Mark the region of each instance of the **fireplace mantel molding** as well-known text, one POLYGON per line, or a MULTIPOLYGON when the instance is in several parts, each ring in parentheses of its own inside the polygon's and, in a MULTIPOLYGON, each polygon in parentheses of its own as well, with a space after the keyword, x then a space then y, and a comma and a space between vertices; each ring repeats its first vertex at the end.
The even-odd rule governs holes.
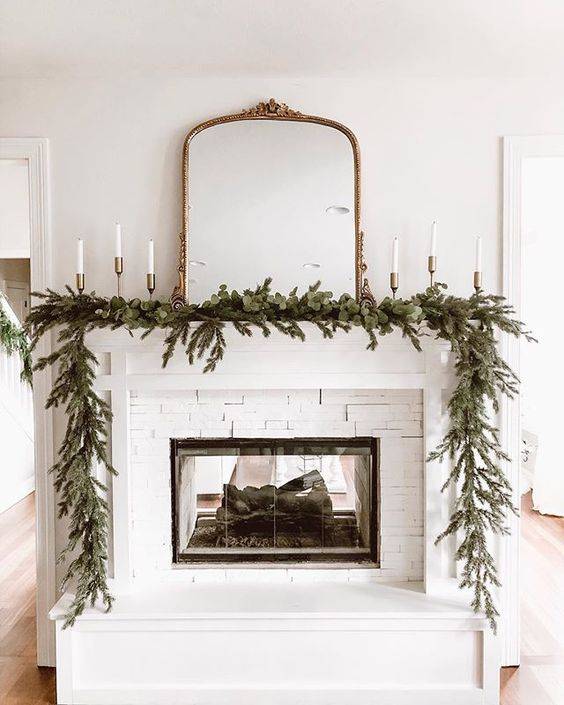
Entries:
MULTIPOLYGON (((358 329, 326 341, 316 327, 305 323, 306 342, 292 340, 274 331, 267 340, 258 332, 251 338, 243 338, 227 323, 225 331, 228 345, 225 357, 215 372, 203 375, 201 362, 190 366, 182 351, 177 351, 165 370, 161 366, 164 332, 156 331, 144 340, 123 330, 91 332, 86 342, 98 357, 97 391, 109 399, 114 416, 111 429, 112 462, 120 474, 112 480, 112 589, 117 601, 111 613, 89 608, 70 630, 62 628, 69 596, 65 594, 50 613, 57 624, 58 703, 201 703, 205 705, 272 703, 338 704, 379 702, 400 705, 439 704, 492 705, 498 700, 497 642, 482 615, 472 613, 466 595, 457 589, 450 542, 433 543, 448 519, 450 498, 440 492, 448 469, 438 462, 423 463, 423 580, 419 583, 374 582, 371 570, 304 568, 288 582, 279 580, 280 570, 235 567, 175 567, 156 577, 137 576, 132 556, 132 479, 130 419, 132 396, 152 392, 267 390, 421 390, 423 409, 422 447, 425 455, 439 444, 446 421, 443 398, 454 382, 449 346, 426 337, 421 353, 397 333, 383 337, 376 351, 366 351, 366 333, 358 329), (308 670, 298 667, 296 655, 304 650, 318 654, 321 665, 308 670), (219 652, 238 654, 222 674, 217 657, 219 652), (193 659, 193 668, 182 674, 174 670, 193 659), (140 686, 132 687, 143 661, 140 686), (382 666, 374 667, 374 659, 382 658, 382 666), (248 648, 255 654, 249 663, 248 648), (278 670, 271 671, 273 657, 278 670), (96 649, 97 659, 88 657, 96 649), (338 653, 340 661, 330 665, 338 653)), ((393 464, 394 431, 381 438, 382 461, 393 464)))
POLYGON ((340 388, 423 388, 431 370, 441 375, 443 384, 450 373, 449 344, 431 338, 421 338, 423 352, 418 352, 409 341, 396 332, 380 338, 376 351, 366 350, 367 336, 363 330, 354 328, 347 334, 338 331, 333 339, 326 340, 314 324, 302 323, 306 336, 306 341, 291 339, 275 330, 265 339, 258 329, 250 339, 239 335, 230 323, 226 323, 224 332, 227 342, 227 353, 214 373, 202 374, 204 363, 197 360, 192 366, 179 348, 165 369, 160 366, 165 332, 157 330, 142 341, 139 330, 131 335, 123 329, 112 331, 101 329, 88 333, 87 344, 98 355, 101 367, 97 382, 98 390, 108 389, 119 378, 125 376, 128 389, 178 389, 182 388, 223 389, 236 388, 263 389, 333 387, 340 388), (119 360, 128 365, 117 371, 119 360), (114 363, 111 374, 108 365, 111 358, 114 363))

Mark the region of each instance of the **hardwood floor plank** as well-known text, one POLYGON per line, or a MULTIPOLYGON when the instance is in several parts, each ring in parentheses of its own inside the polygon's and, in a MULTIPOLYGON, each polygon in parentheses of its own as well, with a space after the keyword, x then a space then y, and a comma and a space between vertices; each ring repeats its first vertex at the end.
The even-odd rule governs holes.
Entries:
POLYGON ((521 668, 502 668, 501 681, 501 705, 563 705, 564 698, 564 519, 540 514, 532 509, 531 494, 523 496, 521 515, 521 668))
POLYGON ((30 495, 16 505, 0 515, 0 705, 50 705, 55 703, 55 669, 36 667, 35 591, 36 586, 35 565, 35 519, 34 496, 30 495))

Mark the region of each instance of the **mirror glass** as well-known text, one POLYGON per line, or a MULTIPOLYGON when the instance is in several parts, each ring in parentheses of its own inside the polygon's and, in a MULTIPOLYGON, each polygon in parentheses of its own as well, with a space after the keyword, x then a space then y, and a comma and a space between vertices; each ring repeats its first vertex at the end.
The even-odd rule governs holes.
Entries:
POLYGON ((339 295, 345 292, 355 295, 355 264, 354 159, 352 146, 347 136, 335 128, 313 123, 285 121, 251 120, 216 125, 195 135, 189 145, 188 186, 189 219, 188 236, 188 299, 192 302, 204 301, 223 283, 238 290, 253 288, 268 276, 273 278, 272 289, 285 294, 297 284, 301 292, 310 284, 320 280, 323 288, 339 295))

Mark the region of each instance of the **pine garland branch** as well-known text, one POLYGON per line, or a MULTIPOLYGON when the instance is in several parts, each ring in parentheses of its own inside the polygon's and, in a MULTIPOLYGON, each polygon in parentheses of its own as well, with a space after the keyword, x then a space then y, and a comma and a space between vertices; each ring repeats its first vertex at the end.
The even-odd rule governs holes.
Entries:
POLYGON ((2 302, 3 296, 0 292, 0 344, 6 351, 9 356, 16 354, 20 357, 22 363, 21 380, 32 386, 32 359, 29 339, 26 332, 23 327, 11 321, 3 308, 2 302))
MULTIPOLYGON (((76 584, 74 598, 67 613, 64 626, 71 626, 89 603, 93 606, 99 596, 108 611, 113 601, 107 582, 108 505, 103 495, 107 487, 93 476, 94 465, 99 462, 111 474, 116 474, 107 457, 107 426, 111 421, 112 415, 108 404, 97 395, 93 388, 96 358, 84 343, 85 331, 92 326, 80 314, 73 323, 67 320, 67 327, 62 329, 58 337, 58 346, 50 356, 39 359, 34 369, 40 370, 53 363, 58 363, 58 375, 47 400, 47 408, 65 406, 67 417, 67 428, 58 452, 57 460, 51 470, 55 478, 54 484, 58 497, 58 517, 69 517, 69 540, 58 561, 69 561, 62 583, 63 590, 74 580, 76 584)), ((55 325, 56 319, 52 315, 57 311, 65 311, 68 316, 78 312, 75 294, 66 300, 53 293, 51 299, 54 307, 44 304, 32 311, 28 322, 34 336, 32 342, 34 347, 41 336, 55 325)))
POLYGON ((60 368, 47 404, 54 406, 66 404, 70 420, 54 471, 60 497, 59 514, 71 516, 71 528, 65 556, 80 548, 77 557, 70 562, 64 584, 76 577, 79 586, 66 622, 71 625, 87 604, 100 595, 108 608, 112 607, 106 579, 107 529, 107 506, 102 496, 105 488, 90 475, 94 461, 101 462, 110 473, 114 472, 105 456, 106 426, 112 416, 108 407, 93 391, 95 358, 84 344, 85 333, 98 327, 141 329, 144 338, 156 329, 167 330, 163 354, 163 367, 169 362, 179 344, 185 349, 190 364, 203 359, 203 372, 212 372, 224 357, 227 345, 224 330, 228 321, 242 337, 251 336, 256 328, 266 337, 274 330, 293 339, 306 340, 302 323, 310 323, 317 327, 325 338, 332 338, 339 329, 347 333, 355 327, 363 328, 368 337, 367 348, 374 351, 380 337, 397 329, 420 351, 422 337, 427 334, 448 342, 454 354, 457 383, 448 406, 451 423, 448 432, 428 460, 451 458, 451 470, 442 490, 454 485, 458 493, 449 523, 436 541, 461 532, 463 538, 456 549, 456 559, 463 563, 460 586, 473 589, 472 608, 484 611, 494 630, 498 614, 491 589, 499 585, 496 566, 488 545, 489 533, 504 534, 506 514, 513 510, 510 487, 500 463, 508 459, 501 447, 498 432, 490 420, 490 409, 497 412, 499 396, 517 394, 519 381, 499 353, 496 336, 499 332, 533 340, 502 298, 480 292, 466 299, 445 294, 446 286, 438 284, 407 300, 386 298, 378 304, 360 303, 346 293, 336 300, 331 292, 322 291, 319 281, 300 296, 295 288, 288 295, 272 292, 270 278, 241 294, 224 286, 200 305, 186 305, 176 312, 168 302, 100 298, 95 294, 77 294, 70 289, 64 294, 48 290, 32 310, 27 323, 32 349, 49 330, 59 326, 59 345, 50 356, 37 362, 37 369, 57 363, 60 368))
POLYGON ((499 410, 499 395, 514 396, 518 391, 519 380, 498 353, 497 331, 534 341, 521 322, 513 318, 513 310, 499 297, 478 292, 468 299, 446 296, 439 285, 416 297, 423 308, 426 324, 438 338, 449 342, 456 358, 455 367, 457 385, 449 401, 450 428, 436 450, 429 455, 429 460, 442 460, 447 456, 453 464, 442 491, 453 484, 457 489, 457 497, 449 523, 436 542, 461 531, 463 538, 457 548, 455 556, 463 565, 460 587, 473 589, 472 607, 476 611, 484 611, 495 633, 498 614, 491 588, 500 586, 496 565, 488 544, 488 534, 507 534, 506 517, 509 512, 518 513, 512 502, 512 490, 500 463, 509 459, 501 448, 498 431, 490 422, 489 406, 494 414, 499 410))

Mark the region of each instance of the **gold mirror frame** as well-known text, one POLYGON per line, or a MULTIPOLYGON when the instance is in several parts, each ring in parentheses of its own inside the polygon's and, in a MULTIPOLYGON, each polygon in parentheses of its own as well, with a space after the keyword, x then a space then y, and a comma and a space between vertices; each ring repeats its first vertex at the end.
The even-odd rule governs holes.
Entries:
MULTIPOLYGON (((171 295, 171 302, 174 309, 178 309, 188 302, 189 228, 189 149, 192 139, 205 129, 227 123, 248 120, 270 120, 315 123, 336 129, 347 137, 352 147, 354 166, 354 215, 355 237, 355 293, 357 301, 369 301, 373 303, 374 299, 366 276, 367 268, 364 257, 363 239, 364 235, 361 229, 361 190, 360 167, 360 148, 356 137, 350 129, 342 124, 330 119, 301 113, 272 98, 266 102, 261 102, 255 107, 233 114, 221 116, 208 120, 195 126, 187 135, 184 142, 182 164, 183 202, 183 229, 179 236, 180 240, 179 262, 178 267, 179 280, 171 295)), ((249 286, 254 286, 254 282, 249 282, 249 286)))

